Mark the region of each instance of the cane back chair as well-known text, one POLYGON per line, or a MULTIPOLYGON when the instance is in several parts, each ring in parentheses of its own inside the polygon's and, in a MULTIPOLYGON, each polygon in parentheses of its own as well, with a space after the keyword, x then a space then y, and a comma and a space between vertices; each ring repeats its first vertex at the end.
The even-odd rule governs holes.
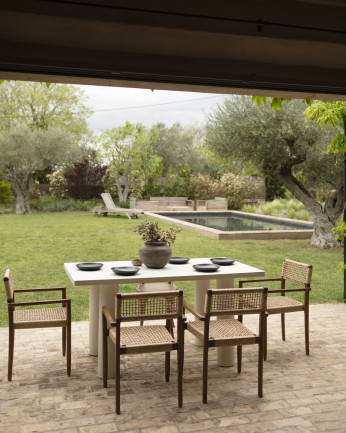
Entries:
POLYGON ((107 388, 108 360, 107 337, 115 344, 115 412, 120 415, 120 356, 125 355, 161 352, 165 352, 165 380, 169 382, 170 368, 170 352, 176 349, 177 353, 178 393, 178 406, 182 408, 182 388, 184 332, 182 312, 183 308, 183 292, 178 290, 173 292, 157 292, 117 294, 115 301, 115 318, 111 317, 107 307, 103 307, 103 386, 107 388), (138 325, 128 326, 122 326, 123 322, 144 321, 166 319, 166 325, 159 324, 143 326, 138 325), (172 337, 171 324, 173 319, 177 319, 177 338, 172 337))
POLYGON ((42 328, 53 327, 62 327, 62 348, 63 356, 66 355, 67 365, 67 375, 71 376, 71 303, 70 299, 66 299, 66 288, 62 287, 14 290, 14 284, 11 270, 7 267, 4 277, 4 284, 8 307, 9 329, 9 344, 8 367, 8 380, 12 381, 12 372, 14 348, 14 342, 15 330, 20 329, 42 328), (48 300, 25 302, 15 302, 15 294, 20 293, 28 293, 51 292, 54 291, 61 291, 61 299, 55 300, 48 300), (61 304, 61 307, 30 309, 21 307, 30 307, 35 306, 39 307, 47 305, 54 305, 61 304))
POLYGON ((239 280, 239 287, 243 287, 243 284, 247 283, 275 281, 280 281, 280 289, 276 290, 268 290, 268 294, 276 294, 281 296, 268 296, 265 323, 264 346, 264 359, 267 360, 267 316, 274 314, 281 314, 281 320, 282 340, 285 341, 285 313, 300 311, 304 311, 305 339, 305 345, 306 355, 309 355, 309 293, 311 289, 310 285, 313 267, 310 265, 295 261, 286 258, 283 262, 281 277, 277 278, 246 280, 239 280), (304 301, 301 302, 287 296, 286 293, 295 293, 298 292, 304 292, 304 301), (297 288, 286 288, 286 282, 290 282, 301 286, 297 288))
POLYGON ((263 397, 263 334, 267 295, 267 288, 260 288, 232 289, 226 289, 208 290, 206 295, 204 316, 195 311, 186 301, 183 306, 199 320, 186 322, 187 330, 203 342, 203 384, 202 399, 203 403, 207 403, 208 371, 208 347, 237 346, 237 361, 238 373, 241 373, 242 349, 243 345, 258 344, 258 396, 263 397), (259 314, 258 334, 254 332, 242 324, 242 316, 249 314, 259 314), (238 314, 238 320, 230 318, 218 319, 210 320, 213 316, 233 315, 238 314))

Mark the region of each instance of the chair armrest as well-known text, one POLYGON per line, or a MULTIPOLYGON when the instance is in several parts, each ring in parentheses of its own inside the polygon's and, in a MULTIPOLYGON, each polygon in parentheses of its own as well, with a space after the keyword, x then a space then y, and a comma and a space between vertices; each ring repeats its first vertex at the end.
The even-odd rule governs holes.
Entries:
POLYGON ((116 321, 114 321, 107 307, 105 305, 102 309, 103 315, 106 319, 108 325, 110 326, 114 326, 116 325, 116 321))
POLYGON ((36 292, 43 292, 56 291, 60 291, 63 293, 63 297, 66 297, 66 287, 53 287, 51 288, 40 288, 22 289, 16 289, 15 288, 14 293, 19 293, 36 292))
POLYGON ((274 290, 268 290, 268 294, 271 293, 278 293, 295 292, 302 292, 311 291, 311 288, 309 287, 307 288, 301 288, 297 289, 291 288, 293 289, 274 290))
POLYGON ((241 288, 243 283, 251 283, 256 282, 273 281, 281 281, 281 278, 269 278, 265 279, 260 279, 244 280, 239 280, 239 287, 241 288))
POLYGON ((197 311, 190 306, 185 300, 183 303, 184 308, 185 308, 189 311, 197 318, 202 321, 204 321, 205 320, 205 316, 200 315, 197 311))
POLYGON ((49 300, 37 301, 27 302, 13 303, 9 303, 8 306, 11 307, 15 307, 20 306, 18 307, 27 306, 43 305, 54 304, 64 304, 66 303, 71 304, 71 300, 69 299, 63 298, 65 299, 53 300, 49 300))

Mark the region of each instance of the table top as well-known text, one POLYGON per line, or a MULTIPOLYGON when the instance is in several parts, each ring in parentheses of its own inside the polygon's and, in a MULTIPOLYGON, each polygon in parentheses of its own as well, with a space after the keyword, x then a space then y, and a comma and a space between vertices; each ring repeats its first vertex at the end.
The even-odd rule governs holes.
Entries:
POLYGON ((104 285, 113 284, 125 284, 145 282, 170 281, 207 280, 215 279, 253 277, 260 277, 265 275, 264 271, 242 263, 235 261, 233 265, 227 266, 222 266, 215 272, 200 272, 195 270, 192 265, 206 263, 211 264, 210 258, 191 258, 187 264, 167 264, 163 269, 150 269, 142 264, 138 273, 132 276, 124 276, 115 274, 111 269, 112 267, 125 266, 132 266, 130 261, 123 261, 101 262, 103 266, 100 270, 94 271, 82 271, 77 268, 75 263, 65 263, 64 266, 66 272, 74 286, 104 285))

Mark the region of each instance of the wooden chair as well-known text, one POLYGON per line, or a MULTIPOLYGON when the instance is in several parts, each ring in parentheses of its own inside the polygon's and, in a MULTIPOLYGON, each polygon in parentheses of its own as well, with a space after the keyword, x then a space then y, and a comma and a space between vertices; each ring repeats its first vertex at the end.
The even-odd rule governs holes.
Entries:
POLYGON ((184 302, 184 307, 190 311, 198 320, 193 322, 187 322, 187 330, 203 342, 203 386, 202 399, 203 403, 207 403, 208 365, 208 347, 237 346, 237 359, 238 373, 241 373, 242 349, 242 345, 257 344, 259 349, 258 360, 258 396, 262 398, 263 392, 263 332, 265 316, 267 293, 267 288, 248 288, 246 289, 226 289, 208 290, 206 296, 204 316, 195 311, 188 303, 184 302), (258 335, 249 329, 242 324, 242 316, 248 314, 259 314, 259 330, 258 335), (229 318, 210 320, 213 316, 233 315, 231 314, 239 314, 238 320, 229 318))
POLYGON ((9 328, 9 345, 8 368, 8 380, 12 381, 12 371, 14 347, 14 338, 16 329, 42 328, 51 327, 62 327, 62 348, 63 356, 66 355, 67 365, 67 375, 71 376, 71 303, 70 299, 66 299, 66 287, 61 287, 34 289, 29 289, 15 290, 11 270, 7 267, 4 277, 4 283, 8 306, 9 328), (62 291, 61 299, 55 300, 48 300, 25 302, 15 302, 15 294, 32 292, 36 293, 43 292, 50 292, 52 291, 62 291), (62 304, 61 307, 30 309, 24 309, 20 307, 52 305, 55 304, 62 304))
POLYGON ((310 285, 313 267, 310 265, 287 259, 284 259, 281 276, 280 278, 244 280, 239 280, 239 287, 243 287, 243 284, 248 283, 271 281, 280 281, 280 290, 268 290, 268 294, 279 294, 282 296, 268 296, 265 322, 264 347, 264 360, 267 360, 267 316, 274 314, 281 314, 281 318, 282 340, 285 341, 285 313, 300 311, 304 311, 305 335, 305 343, 306 355, 309 355, 309 299, 310 285), (304 292, 304 302, 301 302, 287 296, 286 293, 294 293, 297 292, 304 292), (286 288, 286 282, 290 282, 304 286, 297 288, 286 288))
POLYGON ((170 372, 170 354, 171 350, 177 350, 178 396, 178 407, 182 407, 183 342, 184 331, 182 314, 183 306, 183 292, 179 291, 169 292, 117 294, 115 302, 115 319, 111 317, 107 307, 103 307, 103 386, 107 388, 108 361, 107 336, 115 345, 115 412, 120 415, 120 355, 149 353, 165 352, 165 378, 168 383, 170 372), (123 322, 129 322, 145 320, 158 320, 165 319, 167 325, 133 326, 121 326, 123 322), (171 319, 177 319, 177 338, 173 338, 171 334, 171 319), (143 308, 143 301, 145 301, 145 312, 143 308))

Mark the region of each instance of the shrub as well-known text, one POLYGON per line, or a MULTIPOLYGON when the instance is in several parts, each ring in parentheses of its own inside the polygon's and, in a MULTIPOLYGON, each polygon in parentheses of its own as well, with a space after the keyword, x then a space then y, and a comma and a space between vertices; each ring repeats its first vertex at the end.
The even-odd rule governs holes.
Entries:
POLYGON ((101 204, 100 200, 95 199, 87 201, 83 201, 71 199, 62 199, 47 195, 43 194, 41 198, 32 200, 30 200, 30 209, 43 212, 51 212, 74 211, 89 211, 95 206, 101 204))
POLYGON ((14 197, 11 191, 11 187, 9 183, 4 181, 0 181, 0 204, 4 204, 14 199, 14 197))
POLYGON ((244 182, 241 176, 238 176, 232 173, 225 173, 222 177, 220 182, 223 190, 223 194, 228 200, 228 205, 230 209, 241 209, 242 203, 244 196, 244 182))
POLYGON ((102 166, 96 159, 96 153, 90 149, 88 154, 81 163, 77 163, 65 170, 66 182, 66 187, 69 197, 82 200, 89 200, 93 198, 99 198, 101 193, 104 191, 103 178, 106 172, 107 168, 106 166, 102 166))
POLYGON ((219 193, 220 189, 220 185, 215 181, 211 178, 209 174, 199 174, 196 176, 191 176, 190 181, 190 192, 188 195, 191 199, 200 200, 206 200, 213 199, 217 195, 221 195, 219 193))
POLYGON ((260 206, 260 212, 266 215, 278 216, 283 217, 294 219, 309 220, 309 214, 303 203, 302 203, 296 199, 286 200, 288 199, 275 199, 274 201, 266 203, 265 205, 260 206))
POLYGON ((65 171, 61 168, 50 174, 48 174, 47 177, 49 179, 50 185, 49 191, 50 191, 53 197, 60 198, 67 198, 66 180, 64 172, 65 171))

